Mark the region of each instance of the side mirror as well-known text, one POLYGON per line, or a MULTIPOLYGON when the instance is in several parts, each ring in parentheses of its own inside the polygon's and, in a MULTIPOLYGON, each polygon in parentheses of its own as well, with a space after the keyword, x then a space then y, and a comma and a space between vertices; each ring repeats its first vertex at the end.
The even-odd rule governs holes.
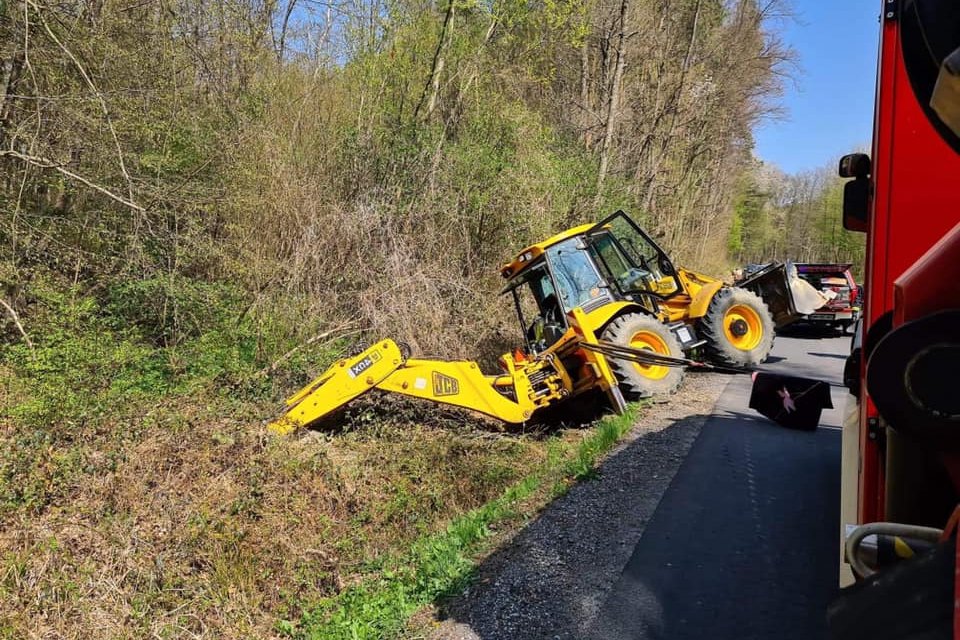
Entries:
POLYGON ((668 276, 672 276, 676 275, 676 272, 674 266, 666 256, 661 256, 658 261, 658 265, 660 270, 664 275, 668 276))
POLYGON ((868 178, 871 173, 872 167, 871 159, 867 154, 859 153, 844 155, 839 162, 838 175, 843 178, 868 178))
POLYGON ((840 160, 838 170, 839 177, 854 179, 844 184, 843 207, 843 225, 845 229, 852 231, 866 232, 868 228, 871 183, 870 176, 872 169, 871 159, 867 154, 859 153, 844 155, 840 160))
POLYGON ((843 227, 850 231, 867 232, 869 224, 868 224, 870 200, 870 180, 864 177, 859 177, 846 183, 844 187, 842 211, 843 221, 843 227))

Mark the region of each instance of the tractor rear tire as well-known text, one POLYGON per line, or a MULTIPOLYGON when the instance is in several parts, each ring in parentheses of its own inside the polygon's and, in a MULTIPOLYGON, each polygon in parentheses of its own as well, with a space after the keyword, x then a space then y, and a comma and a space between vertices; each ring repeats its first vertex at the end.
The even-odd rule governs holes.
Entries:
MULTIPOLYGON (((603 340, 619 345, 648 350, 664 355, 675 357, 684 357, 683 352, 679 342, 668 327, 653 317, 637 313, 628 313, 616 318, 605 327, 601 335, 603 340)), ((684 367, 646 366, 628 361, 608 358, 621 390, 627 400, 635 400, 656 395, 663 395, 673 393, 683 379, 684 367)))
POLYGON ((753 292, 735 287, 726 287, 719 290, 712 299, 705 315, 698 324, 699 334, 707 341, 706 350, 711 360, 725 366, 737 368, 751 368, 765 361, 771 351, 775 335, 773 318, 768 308, 761 298, 753 292))

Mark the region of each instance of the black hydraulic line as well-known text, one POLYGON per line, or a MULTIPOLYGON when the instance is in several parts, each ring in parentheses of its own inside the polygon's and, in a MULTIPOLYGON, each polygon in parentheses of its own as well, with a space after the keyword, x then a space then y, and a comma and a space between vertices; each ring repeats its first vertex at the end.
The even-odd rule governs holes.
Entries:
POLYGON ((599 342, 597 343, 581 343, 585 348, 605 355, 618 356, 622 359, 629 359, 644 364, 671 366, 687 366, 697 364, 692 360, 681 357, 675 357, 657 353, 647 349, 638 349, 614 344, 607 342, 599 342))
POLYGON ((718 366, 682 357, 667 356, 644 349, 636 349, 606 342, 590 343, 581 341, 580 346, 588 350, 599 353, 608 357, 615 359, 628 361, 647 366, 690 367, 702 370, 737 373, 743 373, 742 369, 718 366))
POLYGON ((676 358, 655 353, 648 350, 634 349, 599 343, 584 343, 580 345, 586 349, 617 359, 632 361, 641 364, 652 366, 687 366, 695 363, 685 358, 676 358))

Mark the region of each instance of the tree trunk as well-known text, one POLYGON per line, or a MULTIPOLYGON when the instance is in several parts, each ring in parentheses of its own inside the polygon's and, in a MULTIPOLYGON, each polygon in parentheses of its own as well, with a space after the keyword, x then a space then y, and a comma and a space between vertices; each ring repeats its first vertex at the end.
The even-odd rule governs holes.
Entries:
POLYGON ((435 109, 438 98, 441 78, 445 63, 443 55, 449 41, 452 37, 453 23, 455 11, 455 0, 449 0, 440 36, 434 56, 430 76, 414 112, 414 119, 418 116, 426 100, 427 103, 426 118, 429 118, 435 109), (429 100, 426 98, 429 90, 429 100))
POLYGON ((590 122, 589 112, 592 112, 590 103, 589 86, 589 78, 590 74, 589 61, 589 41, 585 37, 581 49, 580 101, 583 115, 583 127, 582 140, 586 149, 590 149, 593 141, 592 130, 593 123, 590 122))
POLYGON ((4 60, 0 72, 0 110, 0 148, 6 147, 7 132, 11 127, 15 100, 13 96, 16 92, 16 88, 24 63, 24 52, 18 50, 10 59, 4 60))
POLYGON ((285 54, 286 42, 290 19, 295 8, 297 0, 288 0, 281 27, 277 49, 277 54, 278 62, 282 63, 285 54))
POLYGON ((621 0, 619 17, 620 27, 617 39, 616 61, 611 85, 606 104, 606 119, 604 129, 604 136, 601 151, 596 191, 599 198, 609 165, 609 159, 619 106, 619 97, 624 69, 626 61, 625 43, 626 23, 627 14, 629 7, 629 0, 621 0))

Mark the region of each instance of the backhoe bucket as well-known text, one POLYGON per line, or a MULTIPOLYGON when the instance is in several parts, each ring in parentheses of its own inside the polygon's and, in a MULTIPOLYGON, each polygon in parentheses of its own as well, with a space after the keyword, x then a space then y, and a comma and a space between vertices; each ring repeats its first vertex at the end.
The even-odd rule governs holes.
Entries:
POLYGON ((404 358, 397 344, 392 340, 386 339, 370 347, 355 357, 340 360, 285 402, 288 408, 284 415, 267 426, 270 430, 279 434, 286 434, 319 420, 374 387, 403 365, 404 358))

